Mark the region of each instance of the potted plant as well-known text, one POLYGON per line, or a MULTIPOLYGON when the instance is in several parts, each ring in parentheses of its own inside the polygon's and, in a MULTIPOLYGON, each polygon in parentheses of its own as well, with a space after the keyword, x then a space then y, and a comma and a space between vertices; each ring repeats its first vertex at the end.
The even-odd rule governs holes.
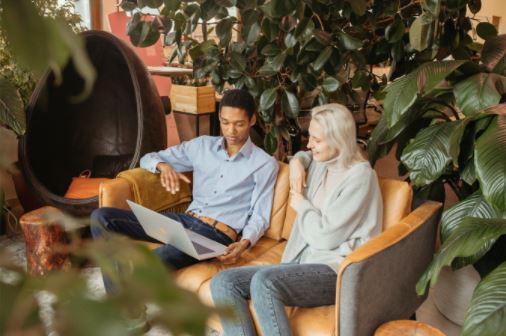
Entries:
POLYGON ((387 83, 387 75, 375 74, 374 66, 391 65, 389 75, 393 79, 410 71, 427 60, 440 59, 456 53, 469 57, 475 47, 468 33, 472 28, 471 18, 466 17, 466 7, 473 13, 479 11, 482 3, 478 0, 468 2, 456 1, 369 1, 365 0, 317 1, 276 0, 264 1, 227 0, 223 1, 195 1, 163 0, 147 1, 123 0, 120 5, 126 10, 136 10, 127 31, 135 45, 143 47, 157 42, 162 33, 165 45, 175 46, 171 58, 183 60, 188 53, 192 58, 195 78, 209 77, 217 91, 221 92, 226 84, 249 90, 257 99, 261 124, 265 133, 264 148, 282 159, 290 148, 290 141, 299 131, 297 119, 300 112, 326 102, 337 102, 354 106, 363 111, 372 97, 382 98, 382 89, 387 83), (142 14, 143 6, 159 9, 160 15, 142 14), (203 38, 197 41, 190 36, 199 28, 203 38), (439 48, 431 48, 437 44, 439 48))
POLYGON ((171 104, 174 111, 196 114, 213 112, 215 111, 216 97, 216 93, 214 87, 209 85, 207 79, 196 79, 186 76, 181 77, 172 78, 172 84, 170 94, 171 104))
POLYGON ((428 62, 395 81, 386 88, 385 109, 380 121, 370 138, 369 155, 372 163, 387 152, 395 143, 401 171, 409 174, 409 178, 417 191, 428 194, 431 190, 444 183, 449 184, 459 198, 459 202, 443 212, 441 226, 441 245, 429 268, 419 282, 417 289, 419 293, 423 293, 428 283, 435 283, 442 267, 451 265, 455 270, 472 264, 480 274, 482 279, 475 290, 463 327, 463 335, 504 334, 506 322, 504 317, 506 278, 506 168, 506 74, 506 35, 496 36, 498 31, 487 29, 477 31, 486 42, 472 61, 464 60, 428 62))

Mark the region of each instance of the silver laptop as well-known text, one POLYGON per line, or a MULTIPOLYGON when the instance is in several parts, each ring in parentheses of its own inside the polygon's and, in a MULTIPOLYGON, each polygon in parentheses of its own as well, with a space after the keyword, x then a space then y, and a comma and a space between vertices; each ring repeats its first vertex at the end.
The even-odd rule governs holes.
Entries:
POLYGON ((163 243, 172 245, 181 251, 199 260, 203 260, 222 255, 226 248, 226 246, 199 234, 187 229, 179 222, 131 201, 127 200, 128 204, 139 221, 140 224, 148 235, 157 240, 163 243))

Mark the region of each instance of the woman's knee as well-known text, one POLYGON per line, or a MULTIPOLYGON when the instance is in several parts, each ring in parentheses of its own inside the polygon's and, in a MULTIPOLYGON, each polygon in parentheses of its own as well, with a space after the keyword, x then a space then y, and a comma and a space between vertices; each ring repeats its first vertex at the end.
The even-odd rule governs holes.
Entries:
POLYGON ((220 303, 230 301, 231 297, 246 298, 248 295, 240 285, 241 272, 240 268, 236 269, 231 269, 223 271, 218 273, 212 278, 210 285, 213 299, 216 303, 220 303))
POLYGON ((251 281, 250 289, 252 298, 262 296, 268 295, 269 296, 274 295, 277 291, 277 285, 278 283, 277 279, 279 274, 276 270, 271 268, 267 268, 259 271, 254 275, 251 281))

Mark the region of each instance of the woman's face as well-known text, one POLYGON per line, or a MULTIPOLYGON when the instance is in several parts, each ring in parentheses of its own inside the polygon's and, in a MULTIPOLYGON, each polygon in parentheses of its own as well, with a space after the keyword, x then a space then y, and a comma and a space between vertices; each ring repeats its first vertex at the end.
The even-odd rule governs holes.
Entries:
POLYGON ((324 137, 323 129, 317 121, 311 120, 309 127, 309 141, 307 147, 311 150, 313 155, 313 159, 317 161, 326 161, 330 160, 334 158, 338 155, 338 151, 330 146, 326 141, 324 137))

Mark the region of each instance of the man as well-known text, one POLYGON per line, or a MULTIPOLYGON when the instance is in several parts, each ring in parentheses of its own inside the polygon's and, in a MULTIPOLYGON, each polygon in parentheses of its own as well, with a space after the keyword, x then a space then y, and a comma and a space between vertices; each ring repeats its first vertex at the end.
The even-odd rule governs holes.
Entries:
MULTIPOLYGON (((188 229, 228 246, 225 252, 218 259, 224 263, 235 263, 246 249, 254 245, 268 227, 272 203, 273 191, 278 169, 276 160, 253 144, 249 136, 250 129, 256 122, 254 98, 246 91, 234 89, 226 92, 221 101, 219 114, 222 136, 218 137, 202 136, 158 152, 146 154, 140 161, 141 167, 151 172, 160 174, 161 184, 173 194, 179 191, 180 184, 190 182, 181 172, 193 171, 193 200, 186 213, 165 213, 164 215, 179 221, 188 229), (243 236, 237 241, 238 234, 243 236)), ((92 236, 97 239, 107 231, 125 234, 134 239, 157 242, 146 234, 132 212, 113 208, 99 208, 92 213, 92 236)), ((170 245, 164 245, 154 250, 166 263, 177 269, 196 263, 198 260, 182 252, 170 245)))

